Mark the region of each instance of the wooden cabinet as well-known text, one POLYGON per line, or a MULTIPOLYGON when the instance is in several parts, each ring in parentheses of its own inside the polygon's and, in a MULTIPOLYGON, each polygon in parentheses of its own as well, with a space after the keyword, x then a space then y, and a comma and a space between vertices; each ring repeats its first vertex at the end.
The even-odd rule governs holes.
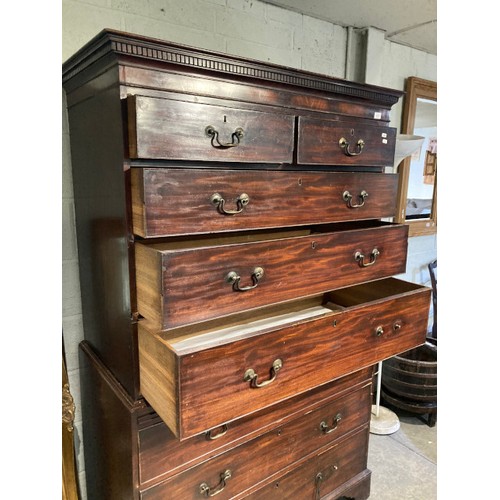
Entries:
POLYGON ((381 220, 394 216, 398 175, 383 172, 394 161, 395 129, 389 127, 389 112, 402 92, 327 77, 105 29, 63 65, 63 80, 68 102, 85 339, 80 348, 87 488, 90 499, 242 498, 369 498, 370 483, 367 459, 372 367, 379 361, 424 343, 431 290, 392 278, 406 269, 407 227, 381 220))

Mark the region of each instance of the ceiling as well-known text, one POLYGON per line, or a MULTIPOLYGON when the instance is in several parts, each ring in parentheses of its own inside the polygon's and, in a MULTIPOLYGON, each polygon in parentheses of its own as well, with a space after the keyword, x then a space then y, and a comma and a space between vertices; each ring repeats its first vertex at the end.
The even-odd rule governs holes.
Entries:
POLYGON ((405 45, 433 54, 437 55, 437 0, 306 0, 264 0, 265 2, 279 6, 304 14, 344 26, 352 26, 357 28, 374 27, 385 31, 387 40, 405 45))

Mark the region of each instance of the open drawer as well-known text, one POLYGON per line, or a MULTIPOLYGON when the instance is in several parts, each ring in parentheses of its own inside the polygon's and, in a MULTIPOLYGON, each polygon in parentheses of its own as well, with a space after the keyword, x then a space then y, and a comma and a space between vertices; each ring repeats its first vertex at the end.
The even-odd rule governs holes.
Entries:
POLYGON ((347 286, 403 273, 406 265, 408 226, 377 221, 364 221, 353 223, 341 223, 318 228, 272 232, 250 233, 224 237, 137 243, 135 247, 136 256, 138 312, 153 324, 153 329, 163 330, 203 321, 281 302, 293 300, 347 286))
POLYGON ((131 192, 134 233, 145 238, 182 235, 298 226, 357 220, 375 219, 395 216, 398 181, 398 174, 300 171, 296 172, 265 170, 231 170, 184 168, 131 168, 131 192))
POLYGON ((139 356, 141 393, 178 438, 184 439, 259 410, 419 345, 425 341, 431 289, 392 278, 388 278, 299 301, 270 307, 236 316, 222 324, 220 319, 200 325, 159 332, 149 330, 143 321, 139 322, 139 356))

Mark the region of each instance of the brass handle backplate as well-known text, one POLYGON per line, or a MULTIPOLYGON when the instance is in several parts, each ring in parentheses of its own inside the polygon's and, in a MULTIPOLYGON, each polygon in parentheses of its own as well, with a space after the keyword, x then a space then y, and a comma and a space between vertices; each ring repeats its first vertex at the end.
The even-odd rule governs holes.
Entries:
POLYGON ((331 428, 326 421, 322 421, 320 424, 320 428, 323 433, 325 434, 329 434, 336 430, 340 421, 342 417, 341 413, 337 413, 333 419, 331 428))
POLYGON ((232 474, 230 470, 228 469, 221 473, 220 474, 220 481, 216 487, 212 488, 205 482, 200 484, 199 489, 200 494, 207 497, 211 497, 215 496, 223 491, 226 485, 227 480, 231 478, 232 474))
POLYGON ((205 132, 208 137, 211 137, 211 144, 214 148, 221 149, 226 149, 238 146, 240 143, 241 138, 243 138, 244 134, 243 128, 239 127, 231 134, 231 138, 232 142, 228 143, 221 143, 219 140, 219 132, 212 126, 210 125, 205 128, 205 132))
POLYGON ((364 190, 362 190, 360 194, 358 196, 360 204, 352 204, 352 200, 353 196, 347 190, 343 192, 343 200, 345 201, 348 208, 359 208, 364 206, 366 198, 368 197, 368 193, 364 190))
POLYGON ((206 439, 209 440, 214 440, 218 439, 222 437, 227 433, 228 429, 228 428, 227 424, 223 424, 225 425, 221 426, 220 431, 216 433, 214 433, 214 429, 208 430, 205 434, 206 439))
POLYGON ((278 373, 281 369, 283 365, 282 359, 276 359, 273 363, 271 369, 271 377, 267 380, 260 383, 257 380, 258 376, 253 369, 247 369, 244 374, 244 381, 249 382, 251 387, 255 388, 259 388, 264 387, 272 383, 276 378, 278 373))
POLYGON ((250 199, 248 194, 244 193, 240 194, 236 200, 237 210, 229 210, 225 209, 225 199, 218 193, 214 193, 210 199, 211 203, 217 208, 219 212, 225 215, 233 215, 241 213, 245 207, 249 204, 250 199))
POLYGON ((255 267, 252 274, 252 279, 253 285, 242 287, 240 285, 241 276, 235 271, 230 271, 226 276, 226 283, 232 284, 234 291, 246 291, 251 290, 257 287, 259 283, 259 280, 263 277, 264 273, 264 269, 261 267, 255 267))
POLYGON ((317 473, 315 477, 315 500, 319 500, 322 496, 320 491, 322 482, 330 478, 338 469, 338 465, 331 465, 325 470, 317 473))
POLYGON ((374 265, 376 261, 378 256, 380 255, 380 251, 376 248, 374 248, 371 253, 370 256, 370 260, 369 262, 365 262, 365 256, 362 252, 357 251, 354 256, 355 261, 357 261, 361 268, 362 267, 368 267, 374 265))
MULTIPOLYGON (((401 321, 397 321, 392 325, 392 329, 394 333, 398 333, 402 327, 401 321)), ((377 337, 381 337, 385 333, 384 329, 382 325, 376 326, 375 333, 377 337)))
POLYGON ((359 139, 356 144, 355 149, 354 151, 350 151, 349 146, 350 148, 350 143, 343 136, 339 141, 339 145, 343 151, 346 156, 356 156, 361 154, 364 147, 365 143, 363 139, 359 139))

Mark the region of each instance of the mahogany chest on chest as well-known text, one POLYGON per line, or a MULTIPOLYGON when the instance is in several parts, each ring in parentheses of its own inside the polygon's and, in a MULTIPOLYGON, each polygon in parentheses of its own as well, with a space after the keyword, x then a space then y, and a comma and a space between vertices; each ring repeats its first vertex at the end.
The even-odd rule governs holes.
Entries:
POLYGON ((369 498, 370 472, 367 468, 372 368, 379 361, 424 343, 431 290, 392 278, 406 269, 408 227, 387 222, 395 213, 397 175, 385 171, 393 162, 396 132, 389 124, 389 114, 402 92, 342 80, 114 31, 100 33, 62 66, 68 105, 85 339, 80 348, 85 455, 88 497, 95 500, 238 498, 264 499, 369 498))

